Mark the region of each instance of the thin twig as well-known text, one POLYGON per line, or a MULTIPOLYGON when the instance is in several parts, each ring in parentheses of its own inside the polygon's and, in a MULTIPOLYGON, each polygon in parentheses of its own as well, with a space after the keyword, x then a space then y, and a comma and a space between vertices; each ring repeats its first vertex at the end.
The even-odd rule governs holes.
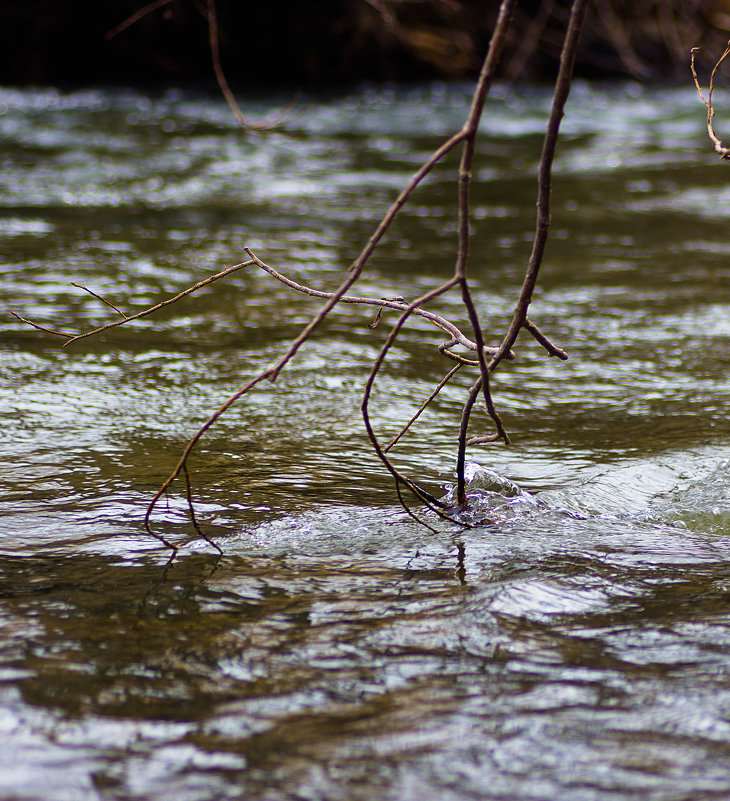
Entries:
POLYGON ((64 332, 49 328, 36 323, 22 316, 15 311, 9 310, 9 313, 18 320, 25 324, 30 326, 35 329, 40 331, 64 338, 71 339, 77 336, 77 334, 66 332, 64 332))
POLYGON ((296 99, 269 120, 263 122, 255 123, 247 119, 241 109, 229 84, 221 64, 220 51, 220 39, 215 0, 207 0, 207 20, 212 63, 217 83, 232 113, 237 121, 244 129, 257 133, 268 131, 278 126, 296 104, 296 99))
POLYGON ((153 512, 159 501, 165 494, 171 485, 185 467, 190 454, 198 442, 205 433, 223 414, 230 407, 253 387, 271 375, 272 367, 263 371, 225 401, 205 422, 186 445, 172 472, 163 483, 148 505, 144 520, 145 526, 148 533, 161 539, 161 536, 152 531, 150 520, 153 512))
POLYGON ((494 369, 513 346, 525 322, 544 254, 551 217, 550 207, 552 167, 557 144, 560 125, 570 90, 577 48, 589 0, 574 0, 561 54, 559 73, 556 81, 551 111, 546 131, 538 172, 538 206, 535 236, 524 280, 511 323, 500 348, 500 352, 493 359, 489 369, 494 369))
POLYGON ((706 123, 708 135, 713 144, 715 150, 722 159, 730 159, 730 148, 724 146, 719 138, 715 134, 712 122, 715 112, 712 102, 712 97, 716 73, 721 65, 730 53, 730 40, 723 53, 715 65, 711 73, 707 100, 705 97, 700 86, 695 67, 695 54, 701 49, 696 47, 691 49, 691 69, 695 85, 702 101, 707 109, 707 118, 706 123))
MULTIPOLYGON (((452 339, 438 348, 442 353, 447 346, 460 345, 469 350, 475 351, 477 347, 476 343, 464 335, 459 328, 442 316, 421 308, 416 308, 412 313, 429 321, 435 326, 449 334, 452 339)), ((328 299, 333 299, 337 293, 318 290, 299 283, 287 277, 261 260, 248 247, 244 249, 258 267, 285 285, 303 294, 313 297, 328 299)), ((339 303, 349 304, 370 305, 402 311, 409 308, 410 304, 402 300, 343 295, 338 298, 339 303)), ((485 355, 493 355, 497 353, 497 347, 484 346, 485 355)), ((514 351, 505 357, 511 360, 515 358, 514 351)))
POLYGON ((147 15, 164 6, 170 4, 173 0, 155 0, 155 1, 143 7, 134 13, 106 34, 104 39, 110 40, 134 24, 147 15))
POLYGON ((340 299, 359 278, 368 260, 397 215, 415 189, 439 161, 463 140, 463 132, 459 131, 451 137, 432 153, 430 157, 424 162, 388 209, 364 247, 349 268, 349 274, 314 318, 306 325, 274 368, 269 380, 274 380, 299 349, 335 306, 339 303, 340 299))
MULTIPOLYGON (((472 99, 469 115, 463 129, 465 137, 458 173, 458 248, 454 274, 460 286, 463 301, 467 310, 474 336, 481 377, 481 386, 485 400, 499 435, 509 444, 509 438, 491 399, 488 364, 485 356, 481 326, 466 278, 466 273, 469 253, 470 221, 470 205, 469 194, 471 182, 471 170, 477 132, 486 100, 507 33, 515 4, 515 0, 503 0, 489 46, 472 99)), ((464 459, 465 442, 460 439, 457 460, 457 503, 461 505, 466 502, 465 490, 464 459)), ((460 431, 465 430, 462 424, 460 431)))
MULTIPOLYGON (((123 319, 114 321, 83 333, 75 334, 47 329, 24 318, 14 312, 10 312, 19 320, 30 325, 35 328, 67 339, 63 346, 63 348, 78 340, 98 334, 102 332, 150 315, 165 307, 174 303, 186 296, 193 293, 206 286, 239 270, 252 265, 254 261, 247 261, 228 268, 190 286, 173 297, 159 303, 134 314, 127 316, 114 307, 115 311, 122 315, 123 319)), ((112 305, 85 287, 80 287, 108 305, 112 305)))
POLYGON ((527 313, 536 283, 547 240, 550 218, 551 175, 560 124, 570 89, 577 47, 589 0, 574 0, 561 54, 559 73, 556 81, 552 107, 545 136, 538 174, 538 206, 536 228, 533 246, 519 298, 508 330, 497 354, 486 368, 481 365, 481 375, 470 390, 462 413, 457 460, 457 481, 456 494, 457 504, 461 505, 466 502, 466 481, 465 477, 466 449, 468 442, 468 424, 474 404, 480 392, 484 394, 487 410, 497 427, 497 433, 508 442, 489 392, 489 375, 512 348, 527 318, 527 313))
POLYGON ((126 320, 127 316, 113 304, 104 298, 88 288, 75 282, 71 282, 71 285, 77 288, 81 289, 89 294, 94 297, 102 303, 117 312, 120 316, 126 320))
POLYGON ((402 483, 429 508, 441 517, 451 521, 451 517, 443 512, 431 502, 415 484, 397 470, 378 441, 369 415, 369 402, 375 380, 388 352, 406 321, 420 305, 446 292, 459 283, 455 277, 443 284, 429 291, 411 303, 394 325, 374 362, 364 388, 361 406, 361 412, 367 433, 375 452, 397 483, 402 483))
POLYGON ((421 404, 415 413, 406 424, 402 427, 400 431, 383 449, 386 454, 400 440, 442 389, 461 368, 463 364, 458 364, 452 368, 429 395, 427 399, 421 404))
POLYGON ((550 356, 556 357, 562 360, 569 360, 567 352, 553 344, 547 337, 528 317, 524 319, 523 328, 527 331, 543 346, 550 356))

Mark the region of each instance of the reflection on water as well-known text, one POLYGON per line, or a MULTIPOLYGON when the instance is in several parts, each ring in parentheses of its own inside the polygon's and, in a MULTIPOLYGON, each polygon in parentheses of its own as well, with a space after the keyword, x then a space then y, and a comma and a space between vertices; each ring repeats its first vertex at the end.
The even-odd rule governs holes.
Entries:
MULTIPOLYGON (((187 547, 173 563, 142 530, 143 508, 198 424, 248 377, 271 362, 317 306, 248 271, 139 323, 66 348, 6 317, 0 323, 0 734, 0 797, 32 800, 404 799, 605 800, 726 798, 730 793, 730 594, 727 438, 730 401, 727 362, 729 300, 723 169, 708 150, 694 89, 647 92, 634 86, 578 87, 571 99, 556 167, 553 228, 534 318, 571 356, 569 363, 549 361, 531 341, 495 379, 495 397, 516 444, 473 449, 471 496, 480 525, 467 530, 441 524, 436 535, 405 517, 366 442, 359 416, 359 391, 385 334, 366 311, 339 312, 274 385, 255 390, 204 439, 193 463, 201 518, 225 551, 220 559, 183 521, 184 499, 172 496, 156 525, 187 547)), ((239 259, 245 245, 299 279, 325 289, 334 285, 389 200, 432 148, 460 125, 468 106, 469 88, 367 89, 315 101, 279 133, 247 139, 218 98, 40 90, 0 92, 0 293, 7 307, 71 331, 105 322, 109 310, 70 284, 83 283, 126 310, 155 302, 239 259)), ((496 340, 514 300, 534 227, 534 172, 549 100, 544 92, 497 89, 484 121, 474 191, 474 282, 486 329, 496 340)), ((450 274, 454 257, 454 162, 447 160, 407 206, 358 289, 364 294, 413 295, 450 274)), ((386 441, 448 368, 435 354, 438 335, 416 320, 400 339, 375 389, 374 421, 386 441)), ((449 385, 394 453, 400 467, 434 493, 446 492, 452 479, 455 428, 468 377, 449 385)), ((446 297, 433 309, 459 321, 459 298, 446 297)))

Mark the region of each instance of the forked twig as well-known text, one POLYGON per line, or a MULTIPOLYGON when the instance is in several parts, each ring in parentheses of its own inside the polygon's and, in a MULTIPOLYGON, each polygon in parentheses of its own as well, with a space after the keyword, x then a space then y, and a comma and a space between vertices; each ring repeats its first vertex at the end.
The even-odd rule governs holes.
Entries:
MULTIPOLYGON (((477 344, 466 336, 458 327, 442 316, 416 306, 412 313, 427 320, 437 327, 449 334, 450 340, 437 348, 444 356, 455 357, 446 351, 457 344, 471 351, 477 351, 477 344)), ((333 299, 337 293, 317 290, 294 281, 270 266, 257 257, 249 247, 243 249, 258 267, 285 285, 303 294, 313 297, 328 299, 333 299)), ((406 311, 412 305, 401 299, 373 298, 359 296, 341 295, 338 299, 338 303, 379 306, 378 315, 383 308, 388 308, 400 311, 406 311)), ((485 355, 493 355, 497 353, 497 347, 483 346, 485 355)), ((512 360, 516 357, 514 352, 510 352, 505 358, 512 360)), ((469 365, 477 362, 463 361, 469 365)))
POLYGON ((197 282, 174 296, 153 306, 128 316, 114 306, 109 302, 91 290, 73 282, 73 286, 80 288, 93 296, 122 315, 122 319, 114 321, 82 333, 72 333, 59 331, 41 326, 21 316, 14 311, 10 312, 15 318, 39 330, 68 339, 63 348, 78 340, 98 334, 105 331, 148 316, 170 305, 208 285, 228 276, 255 263, 251 260, 225 269, 201 281, 197 282))
POLYGON ((715 115, 715 111, 712 102, 712 97, 716 75, 719 68, 725 60, 730 54, 730 40, 723 53, 715 65, 711 73, 709 84, 707 100, 705 97, 700 86, 695 64, 695 55, 701 49, 697 47, 691 48, 691 60, 690 64, 693 77, 696 88, 701 99, 707 110, 707 118, 706 123, 708 135, 713 144, 715 150, 722 159, 730 159, 730 148, 724 146, 715 133, 712 121, 715 115))
MULTIPOLYGON (((550 217, 550 179, 559 126, 570 86, 576 48, 588 0, 574 0, 561 56, 561 63, 539 168, 537 225, 523 286, 507 332, 498 347, 487 346, 467 278, 470 237, 470 191, 472 166, 479 124, 517 0, 502 0, 492 37, 473 95, 467 118, 462 128, 441 144, 417 170, 386 211, 338 287, 332 292, 319 291, 290 279, 258 258, 249 248, 245 248, 249 260, 223 270, 160 303, 129 316, 87 287, 80 287, 123 317, 84 333, 66 333, 41 326, 15 314, 17 318, 39 330, 64 338, 69 343, 145 317, 220 279, 253 264, 293 290, 326 302, 273 364, 259 372, 215 410, 189 440, 172 471, 148 505, 144 519, 146 531, 173 550, 178 547, 152 529, 151 516, 176 479, 183 474, 190 517, 195 530, 220 552, 220 548, 202 532, 195 512, 188 466, 189 457, 202 437, 232 405, 264 380, 273 381, 335 307, 342 303, 375 306, 379 309, 373 327, 379 322, 382 309, 391 309, 400 313, 374 361, 364 387, 361 408, 365 427, 374 451, 395 480, 397 494, 407 514, 431 530, 435 529, 412 512, 402 496, 404 487, 441 518, 467 526, 452 517, 440 502, 397 469, 387 454, 440 391, 463 365, 478 367, 480 373, 469 390, 460 421, 457 466, 457 506, 465 504, 465 450, 468 445, 509 439, 490 393, 490 374, 503 360, 515 358, 512 348, 521 329, 526 329, 553 357, 568 358, 564 351, 553 344, 527 316, 545 246, 550 217), (371 255, 417 187, 445 156, 461 145, 462 151, 457 175, 458 193, 457 253, 452 278, 410 302, 400 298, 372 298, 347 294, 361 275, 371 255), (437 347, 440 353, 458 362, 391 442, 384 448, 379 442, 370 418, 369 403, 377 376, 402 329, 412 316, 421 317, 448 335, 448 340, 437 347), (424 304, 458 287, 472 329, 469 335, 445 318, 424 308, 424 304), (467 437, 471 412, 481 394, 494 427, 492 434, 467 437), (476 354, 476 359, 468 359, 451 349, 458 346, 476 354)), ((218 83, 237 120, 247 129, 260 130, 270 126, 254 126, 246 120, 234 98, 221 67, 215 0, 207 0, 207 16, 212 59, 218 83)), ((112 32, 118 32, 170 0, 161 0, 144 8, 112 32)), ((708 123, 712 119, 708 104, 708 123)))

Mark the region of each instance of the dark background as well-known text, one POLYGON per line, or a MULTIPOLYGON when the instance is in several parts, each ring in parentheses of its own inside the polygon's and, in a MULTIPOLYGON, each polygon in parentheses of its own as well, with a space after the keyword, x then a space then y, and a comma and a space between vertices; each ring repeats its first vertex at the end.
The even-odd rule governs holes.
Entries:
MULTIPOLYGON (((312 2, 217 0, 222 67, 233 86, 249 88, 289 85, 306 88, 365 80, 379 81, 471 78, 478 69, 500 4, 489 0, 324 0, 312 2)), ((208 32, 207 0, 171 0, 149 3, 139 0, 0 0, 0 84, 73 86, 109 83, 131 85, 208 84, 214 81, 208 32), (132 24, 119 28, 134 15, 140 16, 132 24)), ((723 26, 730 25, 730 0, 593 0, 581 45, 576 73, 588 78, 629 76, 643 80, 688 81, 689 48, 704 44, 705 67, 718 58, 730 34, 723 26)), ((503 78, 545 81, 553 76, 569 7, 569 0, 525 1, 519 3, 501 66, 503 78)))

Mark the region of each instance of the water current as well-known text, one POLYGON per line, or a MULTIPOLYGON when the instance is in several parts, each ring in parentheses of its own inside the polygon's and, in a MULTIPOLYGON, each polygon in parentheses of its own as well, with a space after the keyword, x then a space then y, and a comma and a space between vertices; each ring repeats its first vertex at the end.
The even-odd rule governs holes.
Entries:
MULTIPOLYGON (((366 438, 359 410, 363 384, 394 317, 370 329, 374 310, 348 307, 334 313, 276 382, 259 386, 226 414, 202 441, 190 464, 200 524, 223 550, 222 558, 190 528, 180 485, 154 517, 157 529, 182 546, 175 560, 142 527, 146 505, 196 429, 221 402, 281 353, 320 305, 249 268, 147 318, 69 346, 2 313, 0 332, 0 797, 9 801, 250 801, 309 800, 692 801, 730 798, 730 357, 729 168, 714 156, 704 130, 704 110, 688 80, 687 88, 575 85, 555 162, 552 233, 531 317, 571 358, 553 360, 527 337, 494 379, 494 398, 514 442, 470 448, 470 498, 483 523, 469 530, 431 518, 436 534, 407 517, 366 438)), ((77 332, 107 322, 117 313, 72 283, 82 284, 130 315, 244 258, 244 246, 297 280, 325 290, 335 287, 389 203, 419 165, 466 117, 471 87, 438 85, 359 89, 302 100, 276 132, 246 135, 218 97, 179 92, 0 90, 0 297, 3 307, 50 327, 77 332)), ((474 172, 471 277, 488 342, 497 342, 508 321, 524 271, 534 227, 536 169, 550 98, 547 90, 495 87, 482 123, 474 172)), ((455 155, 444 160, 404 209, 355 289, 360 295, 412 297, 450 276, 455 255, 455 155)), ((379 437, 389 440, 451 366, 436 350, 442 333, 417 319, 400 336, 375 386, 371 411, 379 437)), ((453 480, 456 432, 469 374, 449 384, 392 453, 397 465, 434 495, 445 495, 453 480)), ((444 296, 428 307, 463 326, 465 317, 458 296, 444 296)), ((253 117, 273 113, 284 98, 243 102, 253 117)), ((491 431, 480 411, 474 434, 491 431)))

